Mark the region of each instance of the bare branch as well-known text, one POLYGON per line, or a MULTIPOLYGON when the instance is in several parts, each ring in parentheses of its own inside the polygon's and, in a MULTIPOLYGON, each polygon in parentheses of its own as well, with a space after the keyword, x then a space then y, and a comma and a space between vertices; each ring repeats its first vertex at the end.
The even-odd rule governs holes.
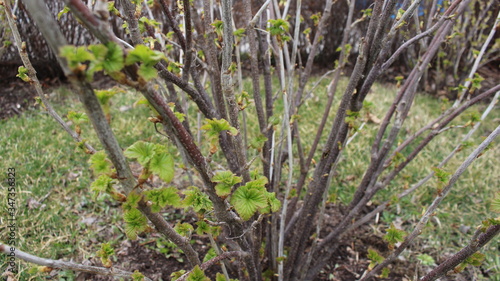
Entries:
MULTIPOLYGON (((411 234, 407 236, 400 246, 395 249, 383 262, 379 264, 364 276, 360 281, 368 280, 376 274, 390 263, 405 250, 422 231, 427 222, 437 209, 442 200, 443 200, 450 191, 457 180, 480 154, 500 133, 500 126, 498 126, 466 159, 451 177, 447 184, 436 197, 425 213, 415 227, 411 234)), ((499 229, 495 229, 497 234, 499 229)))
MULTIPOLYGON (((109 268, 93 266, 84 265, 72 262, 42 258, 34 255, 29 254, 18 249, 12 246, 7 245, 0 243, 0 252, 9 255, 14 255, 16 259, 18 258, 28 262, 47 267, 55 269, 70 270, 80 272, 84 272, 98 275, 118 277, 125 278, 131 278, 133 273, 126 271, 114 268, 109 268)), ((153 281, 145 276, 144 280, 153 281)))
POLYGON ((500 225, 492 225, 485 231, 482 234, 480 230, 477 231, 475 236, 468 245, 434 269, 424 277, 419 280, 424 281, 432 281, 436 280, 447 273, 480 249, 500 233, 500 225))

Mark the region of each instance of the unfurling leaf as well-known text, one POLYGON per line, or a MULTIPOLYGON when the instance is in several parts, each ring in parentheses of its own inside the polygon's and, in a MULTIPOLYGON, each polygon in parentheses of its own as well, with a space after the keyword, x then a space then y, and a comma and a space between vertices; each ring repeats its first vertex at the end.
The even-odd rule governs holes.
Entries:
POLYGON ((187 223, 182 223, 178 222, 174 228, 176 232, 180 234, 182 236, 189 237, 194 230, 193 226, 191 224, 187 223))
POLYGON ((142 273, 137 270, 135 270, 131 276, 132 277, 132 281, 142 281, 146 278, 145 277, 142 273))
POLYGON ((115 254, 114 250, 110 245, 109 243, 104 243, 102 244, 101 245, 101 249, 97 252, 97 256, 101 258, 101 261, 104 266, 104 267, 109 268, 112 266, 112 262, 109 258, 115 254))
POLYGON ((190 281, 210 281, 210 280, 204 273, 202 269, 201 269, 197 264, 185 280, 190 281))
POLYGON ((204 263, 216 257, 217 255, 217 254, 214 248, 210 248, 207 252, 204 258, 203 259, 203 263, 204 263))
POLYGON ((113 179, 106 175, 100 175, 91 185, 91 191, 94 191, 94 196, 97 197, 97 195, 101 192, 107 192, 111 191, 113 180, 113 179))
POLYGON ((89 162, 91 165, 90 167, 93 171, 95 176, 103 175, 107 175, 111 174, 112 171, 111 164, 107 159, 106 153, 104 151, 100 151, 95 153, 90 157, 89 162))
POLYGON ((86 113, 81 112, 69 111, 67 115, 68 119, 70 120, 77 125, 80 125, 89 121, 88 117, 86 114, 86 113))
POLYGON ((211 119, 206 119, 206 124, 204 125, 199 129, 204 130, 207 132, 207 136, 210 142, 211 146, 211 152, 212 154, 216 152, 217 148, 214 146, 217 144, 218 138, 220 133, 224 131, 228 131, 228 133, 234 136, 238 134, 238 130, 230 125, 228 121, 224 119, 218 119, 215 118, 211 119))
POLYGON ((23 80, 25 82, 30 82, 31 80, 31 79, 28 75, 28 69, 23 66, 19 66, 18 70, 18 74, 16 76, 23 80))
POLYGON ((212 202, 206 194, 201 192, 197 187, 192 186, 183 192, 186 196, 182 202, 183 206, 192 208, 198 213, 204 213, 212 209, 212 202))
POLYGON ((375 249, 369 248, 367 258, 371 261, 368 267, 369 270, 373 269, 375 266, 376 265, 382 262, 383 262, 384 259, 375 249))
POLYGON ((110 42, 105 45, 100 44, 94 45, 89 46, 89 50, 92 52, 95 57, 95 61, 94 59, 89 66, 89 71, 95 72, 103 70, 108 74, 113 74, 118 72, 122 70, 125 64, 124 60, 124 56, 122 48, 114 42, 110 42))
POLYGON ((67 6, 65 6, 57 15, 57 19, 60 20, 62 16, 63 15, 69 12, 70 10, 71 9, 67 6))
POLYGON ((137 159, 137 160, 141 165, 146 166, 153 157, 155 154, 155 145, 152 143, 142 141, 138 141, 131 146, 125 150, 124 154, 125 156, 133 159, 137 159))
POLYGON ((218 172, 212 179, 212 181, 218 183, 215 187, 217 195, 221 197, 225 197, 231 193, 231 190, 234 185, 241 182, 242 181, 241 177, 239 177, 235 175, 230 171, 221 171, 223 172, 218 172))
POLYGON ((262 134, 259 134, 254 138, 250 140, 250 147, 251 147, 260 151, 265 143, 265 142, 269 139, 262 134))
POLYGON ((127 196, 126 202, 123 204, 122 205, 124 212, 126 212, 132 209, 137 208, 139 202, 142 198, 142 195, 133 190, 127 196))
POLYGON ((129 239, 134 240, 137 238, 137 234, 142 232, 146 230, 147 228, 147 218, 137 209, 133 208, 124 213, 124 219, 126 224, 125 229, 126 234, 129 239))
POLYGON ((147 200, 152 202, 151 208, 152 212, 159 212, 163 208, 168 205, 176 207, 180 206, 181 200, 176 188, 172 187, 167 188, 155 189, 144 192, 146 196, 147 200))
POLYGON ((394 225, 395 224, 391 224, 390 228, 387 229, 387 231, 386 235, 384 235, 383 239, 392 245, 396 244, 396 243, 404 241, 404 237, 406 234, 406 232, 402 230, 397 229, 394 225))
POLYGON ((276 196, 275 192, 266 192, 265 194, 268 201, 268 206, 262 210, 261 209, 261 213, 265 213, 276 212, 280 209, 281 205, 281 201, 279 201, 276 197, 276 196))
POLYGON ((429 255, 425 254, 421 254, 417 256, 417 259, 420 260, 421 263, 426 266, 433 266, 435 263, 435 261, 433 257, 429 255))

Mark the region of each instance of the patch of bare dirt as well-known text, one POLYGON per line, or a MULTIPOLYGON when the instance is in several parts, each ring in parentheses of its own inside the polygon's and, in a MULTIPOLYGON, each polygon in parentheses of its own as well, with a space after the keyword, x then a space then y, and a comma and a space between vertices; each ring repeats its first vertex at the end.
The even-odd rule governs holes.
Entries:
POLYGON ((11 117, 15 115, 19 115, 28 108, 34 106, 36 93, 33 87, 29 84, 24 82, 18 78, 13 79, 7 79, 0 82, 0 119, 6 119, 11 117))

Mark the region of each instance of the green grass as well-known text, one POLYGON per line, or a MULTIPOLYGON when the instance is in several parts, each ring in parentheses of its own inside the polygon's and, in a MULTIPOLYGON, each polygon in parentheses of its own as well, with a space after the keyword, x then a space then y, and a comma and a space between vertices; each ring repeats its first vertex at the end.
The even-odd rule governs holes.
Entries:
MULTIPOLYGON (((47 258, 83 260, 95 256, 102 242, 106 241, 116 245, 125 238, 123 233, 121 211, 107 196, 101 196, 95 201, 89 189, 92 178, 88 162, 89 156, 77 148, 73 140, 44 111, 32 109, 20 116, 0 121, 0 161, 3 165, 0 178, 1 218, 7 218, 6 187, 7 167, 16 168, 17 196, 17 246, 21 249, 47 258), (95 219, 90 225, 83 223, 84 219, 95 219), (40 207, 28 202, 41 202, 40 207)), ((488 209, 490 200, 498 190, 500 149, 496 146, 475 162, 459 180, 453 190, 441 205, 435 219, 427 226, 418 243, 427 247, 411 250, 407 257, 413 259, 422 251, 438 259, 446 253, 453 253, 468 241, 472 233, 462 234, 459 230, 459 226, 467 226, 473 229, 484 219, 494 216, 488 209)), ((367 123, 345 150, 330 189, 337 199, 337 203, 348 203, 369 162, 369 151, 378 125, 367 123)), ((374 203, 380 203, 426 176, 453 148, 470 128, 449 130, 436 138, 391 184, 374 199, 374 203)), ((119 94, 113 98, 112 127, 122 147, 126 148, 138 140, 150 139, 163 143, 168 142, 165 137, 156 133, 152 124, 147 121, 150 111, 142 105, 123 112, 118 109, 122 106, 133 106, 139 97, 136 93, 119 94)), ((395 206, 381 215, 379 225, 385 227, 398 218, 408 222, 406 231, 411 231, 412 223, 418 220, 422 212, 435 197, 436 183, 433 179, 411 196, 403 199, 395 206)), ((315 133, 314 128, 321 116, 326 99, 325 94, 328 81, 324 80, 299 112, 300 135, 307 153, 315 133)), ((399 137, 401 141, 441 113, 440 101, 425 95, 419 95, 399 137)), ((393 85, 376 84, 367 99, 374 103, 374 114, 381 120, 397 90, 393 85)), ((52 98, 59 113, 64 116, 69 110, 82 111, 81 105, 66 89, 59 89, 52 98)), ((496 249, 498 242, 492 241, 482 252, 486 254, 485 268, 496 268, 497 275, 494 280, 499 280, 500 264, 496 249)), ((46 274, 38 273, 33 265, 18 261, 22 268, 18 280, 44 280, 46 274)), ((494 110, 475 136, 475 145, 479 144, 480 138, 497 126, 500 112, 494 110)), ((452 173, 475 147, 471 147, 459 153, 444 169, 452 173)), ((90 125, 85 124, 81 135, 96 148, 101 149, 90 125)), ((255 114, 248 110, 248 127, 251 132, 258 131, 255 114)), ((189 112, 192 128, 196 128, 196 110, 190 108, 189 112)), ((3 220, 0 230, 0 241, 6 241, 6 233, 3 220)), ((0 272, 5 268, 5 256, 0 254, 0 272)), ((335 106, 330 113, 329 127, 335 115, 335 106)), ((465 117, 460 117, 456 124, 465 124, 465 117)), ((250 82, 245 80, 245 86, 250 93, 250 82)), ((478 105, 474 110, 482 110, 487 105, 478 105)), ((279 99, 275 111, 283 108, 279 99)), ((201 145, 206 153, 208 146, 205 142, 201 145)), ((345 87, 347 80, 341 80, 341 88, 345 87)), ((335 100, 340 100, 340 88, 335 100)), ((249 151, 249 155, 256 155, 257 151, 249 151)))

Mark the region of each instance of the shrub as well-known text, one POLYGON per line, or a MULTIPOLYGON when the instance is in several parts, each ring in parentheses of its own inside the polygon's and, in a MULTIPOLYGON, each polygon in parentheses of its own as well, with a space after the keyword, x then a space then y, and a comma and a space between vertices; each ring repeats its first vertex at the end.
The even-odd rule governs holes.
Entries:
MULTIPOLYGON (((87 113, 71 113, 74 125, 90 120, 104 150, 98 151, 60 118, 43 94, 15 27, 8 1, 4 2, 8 20, 25 67, 18 75, 36 86, 43 106, 72 136, 89 158, 95 179, 90 188, 96 195, 107 193, 122 206, 126 234, 130 240, 153 229, 183 251, 191 270, 171 273, 176 280, 206 280, 204 269, 226 259, 234 260, 240 269, 238 279, 314 280, 338 248, 340 239, 356 231, 382 210, 414 191, 435 174, 437 181, 436 190, 427 209, 407 232, 394 223, 386 231, 384 239, 392 251, 385 259, 373 249, 368 251, 371 262, 361 281, 390 274, 385 268, 415 240, 463 172, 489 146, 500 131, 499 126, 476 148, 453 174, 442 169, 450 157, 446 158, 427 177, 396 193, 367 214, 362 211, 375 195, 385 190, 432 140, 449 130, 466 127, 475 130, 483 117, 475 115, 462 125, 451 123, 468 108, 499 91, 500 84, 475 96, 471 93, 475 82, 462 86, 463 94, 453 105, 446 106, 441 115, 399 143, 398 138, 415 99, 418 83, 457 21, 466 11, 469 1, 457 0, 434 12, 433 24, 413 35, 393 52, 389 47, 418 7, 417 2, 401 7, 394 18, 396 1, 376 1, 371 11, 364 13, 362 20, 368 21, 364 37, 360 40, 354 68, 334 114, 330 114, 340 77, 350 50, 349 31, 354 22, 354 0, 350 4, 338 60, 326 94, 323 114, 314 130, 312 143, 305 144, 300 128, 316 126, 300 121, 301 108, 310 96, 306 91, 323 29, 332 14, 333 1, 328 0, 322 13, 316 16, 317 32, 311 38, 307 60, 297 68, 301 0, 295 8, 293 29, 287 19, 290 2, 267 1, 253 15, 250 1, 244 1, 244 17, 247 24, 243 29, 234 30, 230 0, 221 0, 219 9, 212 8, 209 1, 183 1, 174 9, 163 0, 145 5, 140 1, 117 1, 113 7, 105 1, 96 1, 92 12, 79 0, 65 0, 70 11, 100 43, 82 46, 68 45, 44 3, 33 0, 24 0, 26 7, 57 57, 63 71, 73 85, 87 113), (162 144, 141 139, 125 149, 121 148, 110 126, 109 100, 117 90, 95 90, 90 83, 99 71, 109 76, 124 88, 133 89, 145 97, 139 103, 148 105, 153 116, 149 118, 158 132, 167 136, 169 141, 162 144), (367 168, 343 210, 335 214, 340 220, 326 229, 324 212, 329 186, 346 146, 368 121, 381 123, 368 148, 367 168), (382 120, 376 122, 371 112, 374 106, 365 100, 376 79, 410 46, 427 35, 430 39, 408 76, 401 78, 398 92, 382 120), (168 185, 175 176, 175 158, 171 151, 174 146, 183 155, 199 184, 183 190, 168 185), (190 242, 194 234, 209 236, 214 250, 207 260, 202 260, 190 242), (177 221, 167 221, 161 211, 168 206, 196 214, 196 225, 177 221), (123 17, 129 41, 122 40, 114 34, 107 21, 114 16, 123 17), (251 94, 243 91, 241 69, 243 63, 250 63, 251 94), (165 16, 165 23, 154 20, 150 5, 159 4, 165 16), (249 62, 241 61, 238 45, 248 44, 249 62), (159 187, 152 187, 150 182, 155 176, 165 183, 159 187), (195 125, 193 120, 198 110, 206 120, 195 125), (249 115, 255 116, 258 129, 246 122, 249 115), (139 163, 139 171, 135 176, 130 167, 131 162, 139 163), (160 32, 162 23, 173 30, 166 34, 160 32), (276 76, 279 82, 278 89, 273 89, 272 76, 276 76), (183 15, 183 24, 177 23, 178 15, 183 15), (198 141, 194 138, 199 131, 203 134, 198 141)), ((497 218, 488 218, 476 232, 469 245, 425 276, 423 280, 433 280, 463 262, 478 265, 478 257, 473 254, 500 232, 497 218)), ((104 268, 33 258, 28 260, 53 268, 67 268, 145 280, 141 273, 122 272, 112 268, 110 244, 103 244, 99 252, 104 268)), ((470 135, 456 145, 450 156, 463 148, 470 135)), ((222 280, 232 274, 222 265, 225 277, 216 277, 222 280)), ((27 257, 24 252, 13 250, 20 258, 27 257)), ((2 244, 0 249, 9 254, 9 248, 2 244)))

